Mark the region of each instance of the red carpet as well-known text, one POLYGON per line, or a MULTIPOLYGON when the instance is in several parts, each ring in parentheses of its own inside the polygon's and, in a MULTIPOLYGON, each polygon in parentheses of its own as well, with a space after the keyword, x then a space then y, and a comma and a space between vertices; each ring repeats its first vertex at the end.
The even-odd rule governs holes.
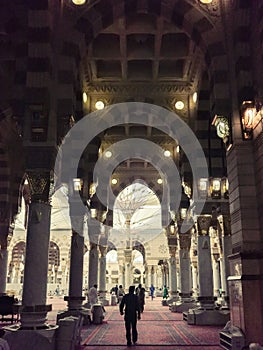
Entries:
MULTIPOLYGON (((161 305, 161 298, 156 298, 153 302, 150 300, 146 300, 145 310, 140 321, 138 321, 138 345, 135 346, 137 350, 145 349, 149 350, 153 349, 157 350, 166 349, 192 349, 199 350, 203 349, 210 350, 216 350, 221 349, 219 346, 219 332, 223 327, 209 327, 191 326, 181 319, 183 314, 171 313, 168 308, 161 305)), ((107 349, 116 350, 126 348, 126 344, 125 331, 123 317, 119 315, 118 306, 112 307, 106 307, 107 314, 102 325, 90 325, 83 328, 82 335, 82 350, 107 349)))

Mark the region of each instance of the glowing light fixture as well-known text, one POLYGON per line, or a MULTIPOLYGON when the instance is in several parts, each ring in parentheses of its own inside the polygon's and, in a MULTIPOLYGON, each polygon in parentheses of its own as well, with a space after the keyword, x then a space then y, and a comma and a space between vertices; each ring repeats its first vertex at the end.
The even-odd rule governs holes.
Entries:
POLYGON ((178 100, 175 104, 175 108, 178 110, 182 110, 184 107, 184 102, 179 100, 179 102, 178 100))
POLYGON ((72 3, 75 5, 79 6, 80 5, 84 5, 86 2, 86 0, 72 0, 72 3))
POLYGON ((243 138, 246 139, 252 139, 253 135, 253 132, 254 122, 257 112, 256 108, 253 101, 244 101, 241 106, 241 118, 242 126, 243 138))
POLYGON ((164 181, 160 178, 158 178, 157 181, 158 184, 162 184, 163 182, 164 181))
POLYGON ((208 4, 212 3, 213 0, 200 0, 200 2, 204 4, 208 4))
POLYGON ((83 92, 82 99, 83 97, 83 102, 86 103, 88 99, 87 93, 85 92, 83 92))
POLYGON ((80 191, 82 187, 83 184, 83 180, 79 178, 75 178, 74 177, 73 182, 74 191, 80 191))
POLYGON ((105 105, 103 101, 99 100, 95 103, 95 107, 97 110, 101 110, 104 109, 105 105))
POLYGON ((192 98, 194 103, 198 102, 197 101, 197 92, 194 92, 192 98))
POLYGON ((180 147, 181 146, 177 145, 176 150, 177 153, 180 153, 180 147))
POLYGON ((113 185, 116 185, 118 182, 119 181, 115 178, 113 178, 112 181, 111 181, 113 185))
POLYGON ((112 156, 112 152, 110 151, 106 151, 105 154, 106 159, 107 158, 111 158, 112 156))
POLYGON ((171 156, 171 152, 169 150, 165 150, 164 153, 165 158, 166 157, 170 157, 171 156))

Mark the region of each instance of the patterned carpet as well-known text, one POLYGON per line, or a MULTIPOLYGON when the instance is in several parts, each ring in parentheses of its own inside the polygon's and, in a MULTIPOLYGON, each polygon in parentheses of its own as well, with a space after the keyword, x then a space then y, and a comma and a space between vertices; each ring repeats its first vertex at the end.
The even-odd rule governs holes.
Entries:
MULTIPOLYGON (((209 327, 191 326, 181 319, 183 314, 171 313, 167 307, 163 307, 160 300, 152 302, 148 301, 146 304, 145 310, 140 321, 138 321, 138 344, 135 348, 138 350, 147 348, 147 350, 154 349, 191 349, 199 350, 203 349, 210 350, 216 350, 221 349, 219 346, 219 332, 223 327, 209 327)), ((123 317, 119 314, 117 306, 106 308, 107 312, 105 319, 102 325, 89 325, 82 329, 82 350, 105 349, 109 349, 114 350, 126 348, 125 331, 123 317)))

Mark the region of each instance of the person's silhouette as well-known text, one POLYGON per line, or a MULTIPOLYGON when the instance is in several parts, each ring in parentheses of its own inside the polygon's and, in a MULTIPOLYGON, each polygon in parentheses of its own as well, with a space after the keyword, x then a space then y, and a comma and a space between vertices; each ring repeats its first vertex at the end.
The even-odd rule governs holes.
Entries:
POLYGON ((119 309, 120 309, 120 314, 123 315, 123 309, 125 313, 125 314, 124 318, 125 322, 127 346, 131 346, 131 328, 132 330, 132 340, 134 344, 136 343, 138 338, 137 325, 137 318, 139 321, 140 317, 140 310, 139 303, 137 295, 134 294, 135 288, 135 286, 130 286, 129 289, 129 293, 124 295, 124 296, 121 301, 119 309))

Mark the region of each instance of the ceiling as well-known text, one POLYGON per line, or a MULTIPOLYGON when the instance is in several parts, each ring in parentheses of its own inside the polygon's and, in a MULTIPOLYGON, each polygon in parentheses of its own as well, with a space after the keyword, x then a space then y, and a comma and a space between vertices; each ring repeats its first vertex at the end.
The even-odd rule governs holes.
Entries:
POLYGON ((199 58, 194 44, 185 33, 178 29, 175 25, 168 23, 162 18, 147 14, 137 14, 124 18, 120 19, 97 36, 88 49, 86 65, 86 75, 89 82, 99 82, 103 81, 124 82, 142 81, 147 82, 176 82, 182 85, 195 82, 195 69, 199 58))
MULTIPOLYGON (((138 13, 117 19, 111 26, 100 32, 87 48, 87 52, 83 66, 83 86, 89 97, 89 110, 95 110, 95 104, 97 100, 101 100, 107 105, 122 102, 143 102, 155 104, 176 112, 183 120, 189 124, 189 120, 196 111, 196 105, 192 100, 192 95, 198 89, 202 68, 201 51, 185 33, 173 24, 166 21, 160 16, 142 13, 138 13), (180 110, 175 110, 175 103, 178 99, 184 102, 184 107, 180 110)), ((127 138, 138 137, 147 139, 170 151, 174 160, 178 163, 177 142, 159 130, 148 126, 125 124, 108 129, 103 135, 101 150, 103 151, 116 142, 127 138)), ((163 186, 156 182, 160 176, 155 168, 148 162, 140 159, 131 159, 124 162, 117 167, 113 175, 118 179, 118 183, 113 190, 116 195, 121 190, 137 178, 145 180, 156 193, 161 196, 163 186)))

